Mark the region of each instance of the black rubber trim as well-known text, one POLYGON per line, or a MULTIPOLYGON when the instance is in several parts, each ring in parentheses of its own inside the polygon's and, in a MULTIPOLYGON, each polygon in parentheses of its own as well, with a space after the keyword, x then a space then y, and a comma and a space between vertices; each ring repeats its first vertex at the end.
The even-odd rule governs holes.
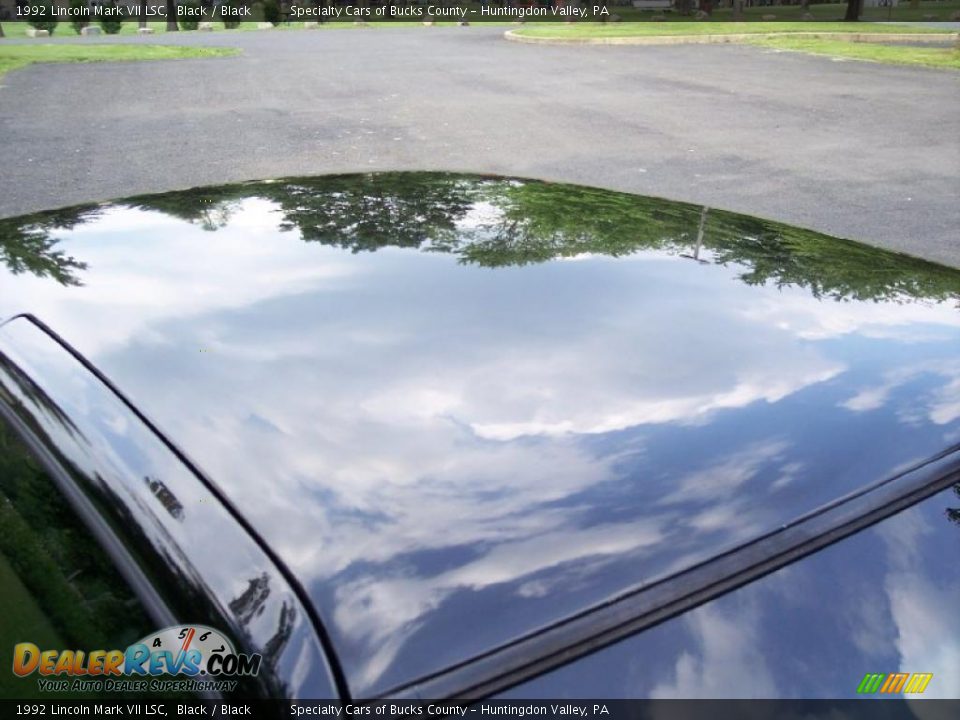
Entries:
POLYGON ((383 693, 381 698, 470 700, 491 696, 667 620, 769 574, 887 518, 960 481, 960 445, 956 445, 885 480, 845 496, 755 540, 661 580, 612 599, 603 604, 455 666, 383 693))
POLYGON ((0 324, 0 328, 18 319, 26 320, 34 325, 58 344, 117 397, 163 444, 223 505, 230 514, 271 561, 290 586, 304 608, 327 656, 327 660, 338 692, 343 702, 349 702, 351 697, 348 684, 333 647, 332 642, 322 622, 307 593, 292 572, 215 483, 202 472, 199 467, 178 447, 107 377, 62 337, 42 321, 30 313, 23 313, 13 316, 0 324))

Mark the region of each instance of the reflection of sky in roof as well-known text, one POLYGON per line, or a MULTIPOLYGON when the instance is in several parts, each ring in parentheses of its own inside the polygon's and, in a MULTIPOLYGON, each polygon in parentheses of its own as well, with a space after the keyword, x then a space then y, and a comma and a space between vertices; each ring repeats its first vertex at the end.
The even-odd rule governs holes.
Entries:
POLYGON ((13 278, 18 302, 60 331, 109 375, 219 483, 309 588, 319 604, 357 692, 380 690, 404 679, 405 658, 431 657, 437 668, 747 539, 942 448, 960 434, 960 315, 951 304, 816 301, 800 288, 749 287, 735 279, 741 268, 702 265, 649 251, 619 259, 587 254, 573 261, 492 269, 462 266, 450 255, 391 249, 355 255, 274 231, 277 218, 266 200, 245 201, 226 228, 213 233, 155 214, 121 209, 64 236, 63 248, 90 264, 82 288, 65 289, 25 276, 13 278), (485 619, 464 638, 464 618, 485 619), (460 642, 437 644, 452 633, 460 642))
MULTIPOLYGON (((960 622, 953 611, 960 596, 960 580, 954 559, 960 527, 945 520, 943 508, 957 505, 957 496, 949 490, 842 542, 686 614, 507 692, 505 697, 734 698, 853 698, 865 672, 935 674, 921 698, 960 698, 960 622)), ((922 702, 914 706, 918 718, 939 717, 922 712, 922 702)))

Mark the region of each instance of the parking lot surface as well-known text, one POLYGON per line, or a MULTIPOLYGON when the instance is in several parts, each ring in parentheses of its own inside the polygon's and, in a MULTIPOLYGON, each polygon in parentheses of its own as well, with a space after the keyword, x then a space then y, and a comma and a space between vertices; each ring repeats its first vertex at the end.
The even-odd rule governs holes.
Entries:
MULTIPOLYGON (((693 202, 785 221, 960 266, 960 73, 847 61, 743 46, 595 47, 530 46, 503 41, 501 26, 170 34, 151 37, 148 42, 211 44, 241 47, 240 57, 136 63, 31 66, 0 79, 0 130, 3 140, 0 216, 128 195, 259 178, 396 169, 472 171, 581 183, 693 202)), ((127 38, 98 38, 95 42, 145 42, 127 38)))

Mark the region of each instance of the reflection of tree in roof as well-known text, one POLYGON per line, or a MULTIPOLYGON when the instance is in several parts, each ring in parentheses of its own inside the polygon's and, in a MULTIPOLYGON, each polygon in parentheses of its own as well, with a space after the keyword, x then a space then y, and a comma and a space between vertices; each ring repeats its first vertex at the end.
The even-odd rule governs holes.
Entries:
POLYGON ((144 210, 154 210, 199 226, 204 230, 213 231, 226 226, 240 205, 240 199, 249 194, 244 185, 233 185, 195 189, 133 198, 125 204, 131 207, 144 210))
MULTIPOLYGON (((960 525, 960 508, 947 508, 945 512, 950 521, 960 525)), ((960 483, 953 485, 953 492, 960 500, 960 483)))
POLYGON ((14 274, 30 273, 39 277, 49 277, 63 285, 74 286, 82 284, 76 272, 87 269, 86 264, 55 248, 59 240, 51 236, 54 231, 71 229, 77 225, 88 222, 100 214, 100 207, 87 205, 7 219, 0 219, 0 262, 14 274))
POLYGON ((648 249, 676 249, 689 240, 691 234, 696 232, 700 210, 697 206, 668 202, 652 198, 568 185, 513 181, 495 181, 481 186, 479 196, 494 210, 473 229, 465 229, 449 249, 460 256, 462 262, 488 267, 522 265, 588 253, 601 254, 617 257, 648 249))
POLYGON ((469 179, 434 173, 394 174, 327 176, 214 187, 133 198, 125 203, 130 207, 159 211, 212 231, 226 225, 242 199, 256 197, 275 202, 282 216, 279 229, 285 231, 298 230, 304 240, 348 249, 353 252, 372 251, 385 247, 417 247, 455 234, 457 220, 463 216, 472 204, 470 192, 476 183, 469 179))
POLYGON ((451 242, 456 236, 456 224, 472 206, 471 191, 475 184, 458 177, 435 174, 386 174, 326 178, 278 183, 259 187, 278 204, 284 218, 280 226, 282 230, 298 229, 303 239, 344 248, 353 252, 372 251, 385 247, 419 248, 425 243, 451 242))
POLYGON ((711 211, 705 231, 704 245, 712 251, 714 262, 721 264, 735 263, 747 269, 738 277, 748 284, 774 283, 778 287, 794 285, 806 288, 817 298, 827 297, 839 300, 864 300, 883 301, 919 298, 942 300, 960 297, 960 274, 957 270, 918 259, 827 236, 808 230, 727 212, 711 211))
MULTIPOLYGON (((437 173, 384 173, 292 179, 214 187, 129 199, 125 206, 165 213, 212 232, 231 223, 244 200, 258 197, 275 205, 280 231, 298 231, 303 240, 360 252, 389 247, 415 248, 456 255, 462 263, 490 267, 522 265, 588 253, 617 256, 648 250, 687 255, 692 250, 700 228, 702 207, 610 191, 562 184, 437 173)), ((960 271, 913 258, 757 218, 710 210, 704 222, 701 252, 694 254, 714 263, 743 269, 737 276, 747 284, 806 287, 815 297, 842 300, 900 301, 921 298, 939 301, 960 298, 960 271)), ((69 211, 12 221, 17 228, 49 226, 68 227, 69 211)), ((52 244, 40 245, 37 251, 58 258, 52 244)), ((89 219, 90 208, 80 208, 77 222, 89 219)))

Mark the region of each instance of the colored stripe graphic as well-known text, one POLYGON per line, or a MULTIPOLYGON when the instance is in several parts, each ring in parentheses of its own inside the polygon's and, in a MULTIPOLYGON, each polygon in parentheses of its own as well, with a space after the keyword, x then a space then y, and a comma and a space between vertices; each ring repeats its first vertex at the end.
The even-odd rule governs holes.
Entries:
POLYGON ((933 673, 866 673, 857 689, 857 694, 873 694, 878 692, 886 694, 916 694, 923 693, 933 677, 933 673))
POLYGON ((886 677, 886 674, 871 673, 867 673, 864 677, 857 689, 857 694, 871 694, 877 692, 886 677))
POLYGON ((909 676, 909 673, 891 673, 888 676, 880 691, 882 693, 894 694, 901 692, 909 676))
POLYGON ((914 673, 911 678, 904 691, 904 693, 923 693, 933 676, 933 673, 914 673))

